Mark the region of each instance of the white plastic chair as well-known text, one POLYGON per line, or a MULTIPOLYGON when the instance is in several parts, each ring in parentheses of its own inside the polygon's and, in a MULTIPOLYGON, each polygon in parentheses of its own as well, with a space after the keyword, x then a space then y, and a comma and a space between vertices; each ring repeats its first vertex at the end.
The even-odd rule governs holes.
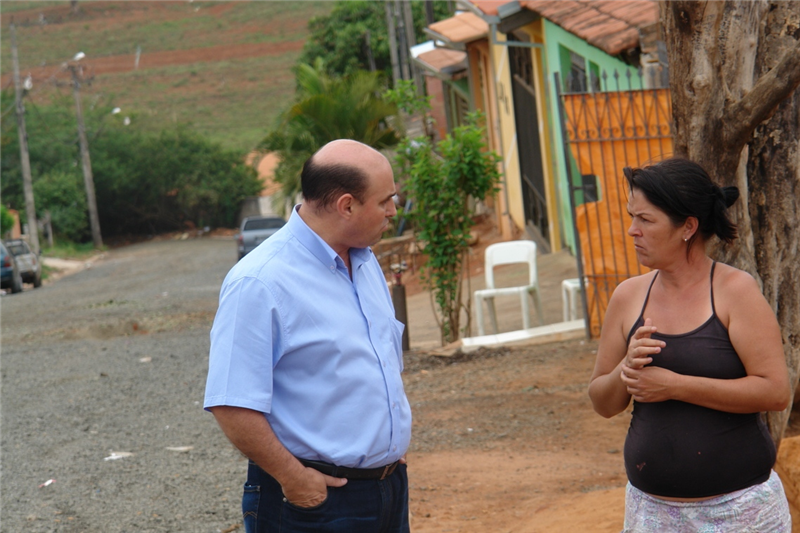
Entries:
POLYGON ((538 280, 536 256, 537 252, 536 244, 532 241, 523 240, 491 244, 485 251, 485 268, 486 288, 474 291, 474 301, 479 335, 484 335, 483 312, 482 302, 486 300, 495 335, 498 330, 494 300, 495 296, 514 295, 519 295, 522 309, 523 329, 530 329, 530 315, 528 299, 529 294, 533 299, 535 303, 540 326, 543 324, 543 317, 538 280), (523 286, 495 288, 494 277, 494 270, 496 266, 517 263, 528 263, 528 284, 523 286))
POLYGON ((579 277, 562 280, 562 298, 563 320, 564 322, 577 319, 577 297, 581 290, 581 285, 579 277))

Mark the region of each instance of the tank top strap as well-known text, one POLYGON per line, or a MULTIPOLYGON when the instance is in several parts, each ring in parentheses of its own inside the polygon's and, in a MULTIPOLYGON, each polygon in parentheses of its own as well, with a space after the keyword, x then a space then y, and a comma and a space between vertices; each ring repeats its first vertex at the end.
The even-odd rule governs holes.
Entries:
POLYGON ((649 298, 652 287, 658 275, 659 271, 656 272, 650 284, 639 316, 632 326, 628 334, 627 340, 628 344, 633 335, 637 328, 643 325, 644 321, 643 317, 649 298))
POLYGON ((659 273, 657 270, 649 286, 639 317, 637 323, 643 320, 644 312, 648 303, 652 287, 659 273))
POLYGON ((716 313, 714 301, 713 280, 716 263, 716 261, 712 261, 712 266, 710 270, 710 292, 712 311, 712 316, 716 316, 716 313))

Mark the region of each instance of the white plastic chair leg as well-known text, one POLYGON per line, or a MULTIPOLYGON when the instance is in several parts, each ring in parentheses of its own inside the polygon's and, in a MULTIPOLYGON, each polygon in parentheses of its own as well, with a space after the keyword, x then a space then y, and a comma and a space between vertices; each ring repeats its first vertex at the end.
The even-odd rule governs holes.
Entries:
POLYGON ((483 311, 482 307, 483 303, 483 299, 477 291, 474 296, 474 305, 476 312, 476 320, 478 328, 478 334, 482 337, 485 333, 483 321, 483 311))
POLYGON ((523 329, 530 329, 530 311, 529 307, 527 291, 521 291, 520 296, 522 312, 523 324, 523 329))
POLYGON ((498 324, 496 315, 496 311, 494 297, 489 297, 487 303, 489 313, 493 328, 493 333, 496 334, 498 333, 498 324))
POLYGON ((536 307, 539 325, 544 325, 544 320, 541 300, 540 295, 538 289, 530 295, 534 298, 534 302, 536 307))

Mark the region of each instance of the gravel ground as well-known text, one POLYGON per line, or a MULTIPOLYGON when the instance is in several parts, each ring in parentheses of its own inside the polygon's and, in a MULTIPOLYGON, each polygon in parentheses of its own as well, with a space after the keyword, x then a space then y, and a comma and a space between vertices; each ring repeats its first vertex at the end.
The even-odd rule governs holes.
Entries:
POLYGON ((235 260, 235 245, 231 239, 205 239, 151 242, 114 250, 87 269, 40 288, 2 297, 2 358, 0 362, 2 374, 2 481, 2 532, 215 532, 228 530, 240 522, 238 502, 245 463, 201 406, 207 369, 208 333, 216 308, 219 285, 235 260), (114 453, 127 456, 110 460, 114 453))
MULTIPOLYGON (((240 530, 239 502, 246 464, 202 407, 209 339, 220 284, 235 260, 235 245, 231 238, 205 238, 189 240, 154 241, 112 250, 86 268, 38 289, 1 297, 2 338, 1 379, 2 449, 2 532, 228 532, 240 530)), ((437 358, 420 351, 406 354, 406 388, 416 411, 411 456, 417 458, 439 450, 492 449, 515 441, 530 442, 549 427, 560 427, 562 415, 546 414, 537 422, 520 425, 521 435, 510 435, 506 415, 499 416, 500 404, 524 414, 538 403, 525 398, 533 388, 515 381, 519 369, 546 361, 557 362, 573 353, 570 349, 539 349, 540 356, 506 349, 483 350, 450 358, 437 358), (522 398, 513 402, 502 390, 510 386, 522 398), (467 436, 466 425, 477 428, 467 436)), ((550 390, 563 402, 562 394, 581 399, 584 376, 577 372, 577 385, 550 390)), ((438 505, 427 496, 420 501, 438 505)), ((423 505, 412 495, 414 506, 423 505)))
MULTIPOLYGON (((235 260, 235 244, 231 238, 207 238, 153 241, 115 249, 85 269, 37 289, 1 297, 2 341, 0 406, 2 463, 0 532, 189 532, 194 533, 241 532, 240 499, 247 463, 228 442, 209 413, 202 411, 209 339, 220 284, 235 260)), ((593 413, 584 389, 593 363, 594 342, 570 342, 479 351, 443 359, 420 351, 407 352, 404 379, 415 417, 409 458, 411 525, 415 532, 539 531, 529 526, 532 515, 539 521, 547 508, 565 527, 548 526, 548 533, 574 532, 576 524, 558 507, 566 500, 573 509, 584 493, 618 488, 625 484, 619 451, 628 422, 623 414, 609 422, 593 413)), ((600 523, 591 508, 610 513, 609 526, 589 528, 594 531, 619 531, 618 494, 610 505, 591 499, 579 513, 596 526, 600 523)))

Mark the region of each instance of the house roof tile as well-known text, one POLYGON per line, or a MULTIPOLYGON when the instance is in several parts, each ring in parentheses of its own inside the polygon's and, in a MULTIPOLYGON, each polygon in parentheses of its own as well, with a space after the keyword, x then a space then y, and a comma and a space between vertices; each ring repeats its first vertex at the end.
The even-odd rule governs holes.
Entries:
MULTIPOLYGON (((639 28, 654 24, 659 21, 659 11, 657 3, 652 0, 521 0, 519 5, 536 13, 611 55, 615 55, 637 46, 639 41, 639 28)), ((508 0, 469 0, 486 15, 497 15, 499 6, 508 3, 508 0)))
POLYGON ((427 28, 434 33, 440 35, 450 42, 457 43, 463 43, 470 42, 485 37, 488 33, 489 26, 481 17, 469 12, 464 12, 432 24, 427 28))
POLYGON ((452 73, 466 68, 466 60, 467 54, 462 51, 458 51, 445 48, 436 48, 430 51, 420 54, 415 60, 425 64, 430 70, 445 73, 452 73))

